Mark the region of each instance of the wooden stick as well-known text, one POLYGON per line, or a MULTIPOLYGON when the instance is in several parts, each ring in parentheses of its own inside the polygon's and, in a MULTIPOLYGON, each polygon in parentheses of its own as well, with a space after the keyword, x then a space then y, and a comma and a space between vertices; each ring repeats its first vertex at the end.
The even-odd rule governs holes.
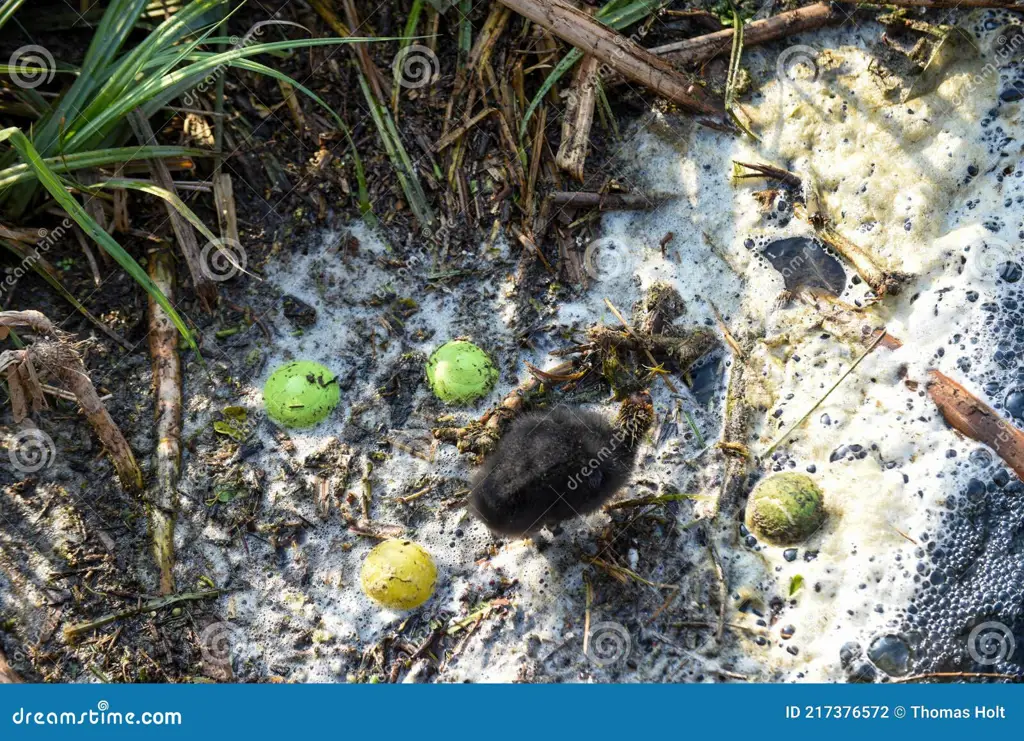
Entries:
POLYGON ((889 0, 874 2, 867 0, 851 0, 857 5, 890 5, 904 7, 916 7, 940 9, 953 8, 1003 8, 1017 10, 1024 10, 1024 3, 1004 0, 889 0))
POLYGON ((660 205, 667 199, 659 197, 652 197, 642 194, 634 194, 618 193, 606 194, 591 192, 555 191, 548 196, 554 205, 578 208, 596 208, 601 211, 614 210, 650 210, 660 205))
POLYGON ((7 684, 22 683, 23 681, 18 675, 10 666, 7 661, 2 649, 0 649, 0 684, 7 684))
POLYGON ((85 634, 99 629, 118 620, 136 616, 145 613, 167 608, 179 603, 189 601, 196 601, 218 597, 222 594, 222 590, 208 590, 208 591, 185 593, 163 597, 120 612, 109 614, 95 620, 76 624, 64 628, 63 632, 65 639, 69 644, 73 643, 85 634))
MULTIPOLYGON (((751 22, 744 27, 743 40, 744 48, 761 44, 809 31, 844 20, 846 15, 828 3, 820 3, 781 13, 771 18, 751 22)), ((702 64, 720 55, 730 53, 734 29, 728 28, 715 32, 652 48, 648 51, 677 66, 690 67, 702 64)), ((604 85, 609 86, 625 82, 621 75, 613 74, 605 78, 604 85)))
POLYGON ((992 448, 1019 477, 1024 479, 1024 432, 1002 418, 996 411, 974 396, 957 382, 937 370, 931 370, 927 390, 948 424, 961 433, 992 448))
POLYGON ((577 67, 567 100, 562 125, 561 142, 555 158, 556 166, 567 172, 580 183, 584 182, 584 166, 588 148, 598 90, 600 84, 599 67, 599 60, 587 54, 577 67))
MULTIPOLYGON (((196 291, 204 308, 209 311, 217 304, 218 296, 216 285, 208 276, 204 270, 201 252, 194 228, 178 211, 172 203, 164 200, 164 204, 177 241, 188 266, 196 291)), ((128 118, 136 137, 141 145, 145 146, 155 142, 155 135, 145 114, 137 109, 128 118)), ((153 178, 160 187, 172 193, 176 193, 174 182, 169 170, 163 160, 155 158, 149 161, 150 170, 153 178)))
POLYGON ((824 242, 848 261, 871 288, 877 296, 897 295, 909 277, 897 271, 886 270, 878 266, 870 255, 863 249, 842 235, 830 224, 818 225, 812 222, 817 228, 817 234, 824 242))
MULTIPOLYGON (((50 335, 56 335, 56 328, 45 315, 35 310, 26 310, 24 311, 12 311, 0 312, 0 327, 10 327, 27 326, 39 334, 50 335)), ((6 333, 3 333, 0 338, 6 337, 6 333)))
POLYGON ((23 326, 28 326, 40 334, 50 336, 45 342, 37 342, 26 350, 23 365, 30 364, 29 368, 44 368, 55 377, 60 379, 75 396, 94 431, 110 454, 122 484, 127 489, 138 492, 142 484, 142 473, 126 440, 100 399, 77 350, 59 335, 55 327, 45 315, 37 311, 29 310, 20 312, 0 312, 0 328, 23 326))
POLYGON ((646 87, 691 112, 708 115, 720 115, 724 113, 722 103, 708 96, 701 87, 678 72, 671 65, 624 36, 597 22, 586 13, 573 7, 563 0, 499 0, 507 7, 550 31, 564 41, 591 55, 625 77, 646 87))
POLYGON ((62 381, 75 396, 94 431, 110 455, 123 486, 130 491, 140 491, 142 486, 142 474, 128 443, 100 399, 84 365, 76 352, 61 353, 59 362, 47 364, 45 355, 41 357, 36 351, 39 346, 38 343, 30 348, 30 355, 39 360, 38 364, 45 367, 62 381))
POLYGON ((241 245, 236 212, 236 204, 233 194, 233 185, 231 175, 226 172, 218 172, 213 177, 213 189, 220 233, 222 238, 229 244, 237 246, 241 245))
MULTIPOLYGON (((160 305, 150 297, 148 302, 149 314, 149 331, 148 342, 153 364, 153 376, 156 426, 156 479, 150 502, 149 514, 153 554, 159 571, 159 591, 162 596, 174 593, 174 527, 177 509, 177 485, 180 473, 181 447, 181 365, 178 350, 179 334, 169 317, 160 305)), ((175 301, 174 264, 167 250, 157 250, 150 255, 149 272, 151 278, 171 303, 175 301)))

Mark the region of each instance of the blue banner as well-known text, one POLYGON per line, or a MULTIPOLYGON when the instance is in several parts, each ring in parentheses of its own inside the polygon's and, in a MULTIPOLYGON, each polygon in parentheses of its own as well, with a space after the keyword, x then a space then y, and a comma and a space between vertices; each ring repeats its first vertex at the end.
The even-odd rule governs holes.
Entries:
POLYGON ((327 739, 376 738, 443 739, 498 737, 596 739, 694 738, 706 734, 760 738, 766 733, 785 733, 784 738, 842 739, 912 738, 911 734, 926 734, 929 741, 947 738, 963 741, 965 735, 1020 729, 1024 711, 1024 692, 1019 686, 1000 684, 952 685, 417 685, 0 685, 0 739, 96 738, 297 739, 297 734, 312 733, 327 739))

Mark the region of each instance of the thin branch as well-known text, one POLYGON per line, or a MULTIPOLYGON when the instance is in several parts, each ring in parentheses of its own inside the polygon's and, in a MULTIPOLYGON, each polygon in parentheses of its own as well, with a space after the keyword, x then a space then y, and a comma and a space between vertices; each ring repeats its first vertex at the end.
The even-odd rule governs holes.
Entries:
POLYGON ((870 344, 867 348, 811 408, 779 438, 760 455, 762 459, 766 458, 812 415, 828 397, 857 367, 874 349, 886 335, 886 331, 882 330, 870 344))
POLYGON ((163 597, 120 612, 109 614, 94 620, 65 627, 63 633, 67 643, 73 643, 86 634, 92 632, 116 621, 167 608, 183 602, 194 601, 216 598, 222 594, 222 590, 210 590, 206 591, 185 593, 163 597))
MULTIPOLYGON (((150 503, 150 522, 153 553, 160 573, 160 594, 166 595, 174 592, 174 526, 177 509, 177 485, 180 472, 181 448, 181 364, 178 349, 179 334, 167 314, 154 300, 149 299, 149 348, 152 359, 156 426, 156 480, 150 503)), ((171 303, 175 300, 174 267, 169 253, 163 249, 150 254, 149 275, 171 303)))
POLYGON ((937 370, 931 370, 927 390, 948 424, 961 433, 992 448, 1014 471, 1018 477, 1024 479, 1024 432, 1005 420, 992 408, 974 396, 957 382, 937 370))
POLYGON ((626 37, 601 24, 586 13, 573 7, 563 0, 499 0, 506 6, 620 73, 625 77, 647 87, 657 94, 669 99, 690 112, 720 117, 723 112, 721 102, 708 96, 701 86, 688 79, 669 64, 626 37))

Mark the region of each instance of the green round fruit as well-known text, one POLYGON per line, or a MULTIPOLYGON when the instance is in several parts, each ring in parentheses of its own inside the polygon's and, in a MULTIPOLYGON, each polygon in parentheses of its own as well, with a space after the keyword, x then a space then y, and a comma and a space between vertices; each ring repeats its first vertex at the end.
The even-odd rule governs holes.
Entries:
POLYGON ((319 363, 304 360, 288 363, 278 368, 265 383, 263 393, 265 407, 269 416, 277 422, 287 427, 301 428, 312 426, 326 418, 339 403, 340 393, 336 378, 331 371, 319 363))
POLYGON ((467 404, 487 394, 493 389, 498 377, 498 372, 486 353, 471 342, 460 340, 454 340, 441 346, 430 356, 426 368, 427 377, 432 390, 441 401, 450 404, 467 404))
POLYGON ((818 529, 826 518, 823 493, 810 476, 798 473, 778 473, 760 482, 750 495, 746 506, 745 525, 758 538, 778 546, 793 545, 806 539, 818 529))
POLYGON ((408 540, 388 540, 374 547, 365 559, 361 569, 360 578, 363 590, 368 596, 387 607, 394 609, 407 610, 417 607, 426 601, 432 595, 437 573, 433 560, 424 548, 408 540))

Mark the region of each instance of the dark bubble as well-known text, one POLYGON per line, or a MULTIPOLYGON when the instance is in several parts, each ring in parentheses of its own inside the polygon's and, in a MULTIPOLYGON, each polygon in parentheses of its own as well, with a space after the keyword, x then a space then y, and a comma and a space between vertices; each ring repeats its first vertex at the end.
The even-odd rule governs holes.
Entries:
POLYGON ((1009 414, 1018 419, 1024 420, 1024 389, 1019 387, 1010 391, 1006 397, 1005 402, 1005 408, 1009 414))
POLYGON ((998 269, 1000 278, 1009 283, 1016 283, 1022 278, 1022 267, 1018 262, 1008 261, 1001 264, 998 269))
POLYGON ((877 667, 891 676, 900 676, 908 672, 910 659, 910 649, 906 641, 900 636, 893 634, 887 634, 874 639, 868 648, 868 656, 877 667))

